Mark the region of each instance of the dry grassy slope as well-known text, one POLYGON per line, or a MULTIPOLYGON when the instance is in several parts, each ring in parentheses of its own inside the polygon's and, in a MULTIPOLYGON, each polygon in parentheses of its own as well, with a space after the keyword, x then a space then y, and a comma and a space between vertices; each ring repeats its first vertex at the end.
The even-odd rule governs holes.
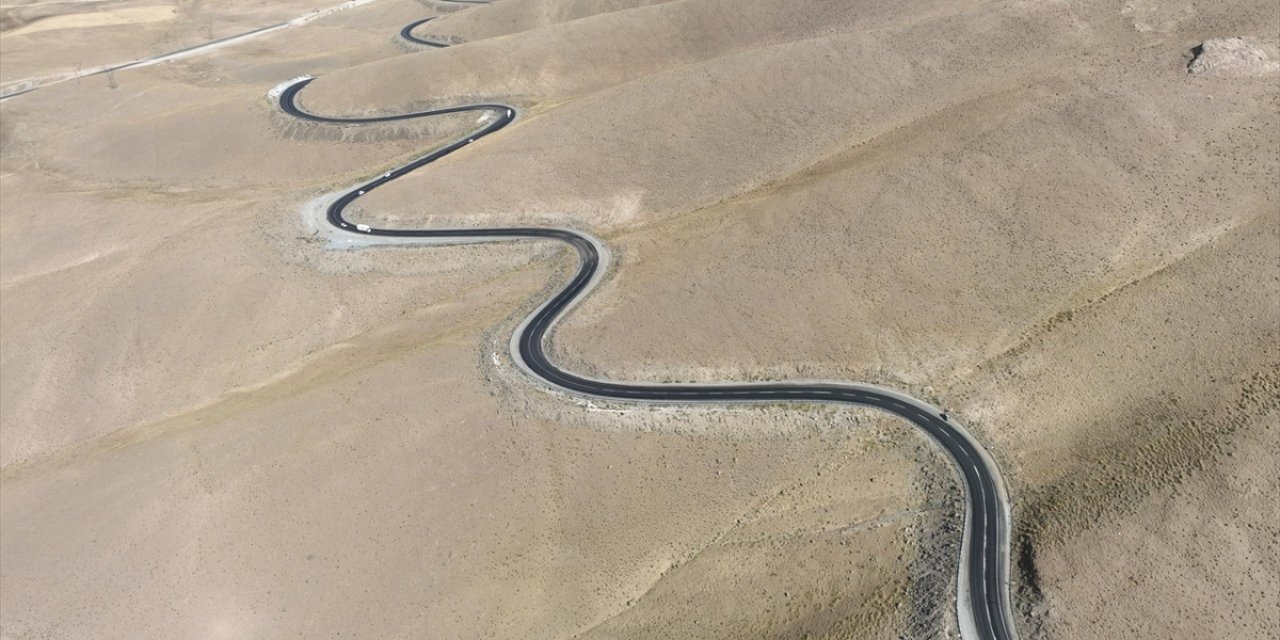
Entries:
POLYGON ((623 376, 640 362, 645 372, 697 378, 744 375, 757 367, 807 367, 858 378, 876 374, 928 385, 959 374, 1017 343, 1022 334, 1087 296, 1141 273, 1264 211, 1278 197, 1267 177, 1280 167, 1274 153, 1280 134, 1257 119, 1257 90, 1233 96, 1214 91, 1221 110, 1206 118, 1194 98, 1172 103, 1158 98, 1159 84, 1143 83, 1153 97, 1116 94, 1051 80, 1027 90, 1006 91, 954 107, 855 149, 801 177, 685 218, 616 236, 623 263, 609 291, 567 322, 559 340, 563 353, 597 372, 623 376), (674 323, 683 330, 662 339, 660 349, 618 336, 655 336, 674 323), (920 310, 946 308, 946 320, 920 310))
POLYGON ((1048 543, 1036 556, 1051 637, 1097 639, 1116 637, 1189 638, 1215 637, 1265 640, 1280 631, 1280 527, 1276 523, 1275 505, 1280 499, 1280 436, 1280 412, 1276 406, 1278 374, 1273 370, 1264 386, 1259 385, 1254 392, 1265 396, 1270 409, 1252 413, 1227 437, 1220 439, 1220 454, 1177 460, 1185 476, 1176 482, 1147 489, 1150 493, 1120 516, 1109 517, 1059 543, 1048 543), (1188 461, 1203 470, 1186 470, 1188 461))
MULTIPOLYGON (((505 638, 564 637, 648 601, 654 584, 679 590, 689 578, 660 576, 720 539, 713 552, 728 577, 745 575, 770 594, 799 587, 814 569, 774 558, 777 569, 765 575, 731 559, 774 548, 792 533, 826 540, 820 559, 842 567, 830 576, 837 594, 855 574, 858 589, 885 592, 874 601, 847 600, 843 611, 863 611, 865 631, 883 634, 897 626, 891 602, 905 577, 881 544, 902 550, 900 525, 911 520, 913 470, 897 443, 817 434, 772 438, 672 435, 701 419, 657 416, 657 432, 603 431, 582 426, 583 411, 570 409, 553 419, 540 418, 489 393, 474 351, 486 330, 551 274, 539 268, 469 292, 352 340, 346 351, 326 355, 305 370, 202 411, 184 414, 51 473, 6 479, 3 486, 5 534, 0 540, 5 597, 0 604, 5 637, 272 637, 316 633, 405 638, 432 635, 505 638), (823 535, 822 527, 871 520, 866 528, 823 535), (861 482, 874 479, 874 491, 859 500, 861 482)), ((775 623, 748 618, 751 627, 778 636, 798 620, 794 613, 775 623)), ((668 624, 691 624, 683 614, 668 614, 668 624)), ((744 622, 728 609, 724 623, 744 622)), ((712 622, 715 616, 703 609, 697 619, 712 622)))
MULTIPOLYGON (((1158 77, 1170 82, 1159 94, 1182 90, 1173 85, 1185 55, 1182 45, 1158 47, 1136 33, 1118 13, 1076 32, 1059 29, 1064 16, 1046 10, 1026 15, 973 11, 942 19, 928 13, 873 32, 824 37, 728 55, 689 67, 676 67, 579 100, 521 125, 428 172, 384 191, 366 203, 368 210, 409 218, 416 214, 444 215, 482 213, 575 220, 599 229, 639 223, 656 216, 701 206, 792 172, 819 157, 986 93, 1005 91, 1061 74, 1074 78, 1077 71, 1115 77, 1125 64, 1141 64, 1146 71, 1113 81, 1118 84, 1158 77), (448 188, 476 172, 504 176, 478 191, 448 188), (433 194, 425 204, 417 194, 433 194), (794 82, 764 81, 792 77, 794 82)), ((544 78, 578 80, 593 74, 626 77, 630 70, 648 71, 650 55, 605 63, 582 50, 568 55, 571 73, 528 73, 518 62, 545 60, 541 53, 515 47, 546 30, 538 30, 490 44, 516 48, 514 69, 507 57, 480 56, 466 46, 418 61, 389 61, 423 67, 423 87, 384 80, 403 76, 392 69, 369 69, 319 79, 303 97, 305 103, 328 112, 369 109, 352 104, 352 95, 379 96, 378 111, 395 111, 420 102, 451 103, 458 91, 490 96, 525 90, 504 83, 544 78)), ((559 50, 574 51, 574 39, 555 38, 559 50)), ((582 26, 580 20, 556 27, 571 30, 582 26)), ((1083 103, 1078 120, 1091 115, 1083 103)), ((1077 86, 1088 96, 1088 80, 1077 86)), ((1117 146, 1108 155, 1126 153, 1117 146)), ((543 85, 538 90, 560 93, 543 85)))
MULTIPOLYGON (((305 363, 304 358, 401 314, 405 308, 428 302, 496 275, 527 260, 525 252, 467 252, 479 262, 413 266, 403 255, 381 260, 360 256, 319 259, 296 230, 288 230, 278 243, 264 242, 256 225, 264 210, 261 195, 247 194, 238 202, 223 195, 200 202, 177 195, 94 191, 46 196, 32 202, 38 209, 6 205, 6 213, 66 222, 59 233, 5 226, 6 257, 32 256, 29 267, 6 269, 0 304, 5 320, 2 452, 4 464, 46 455, 66 446, 202 405, 233 389, 248 386, 305 363), (394 273, 409 273, 413 278, 394 278, 394 273)), ((265 210, 284 217, 293 203, 276 201, 265 210)), ((7 180, 6 189, 21 187, 7 180)))
POLYGON ((130 71, 116 76, 117 89, 108 90, 106 78, 99 76, 41 89, 40 93, 4 103, 6 117, 0 136, 6 167, 50 169, 75 181, 98 185, 144 185, 165 188, 274 186, 350 181, 354 175, 364 175, 436 143, 438 135, 453 136, 467 117, 447 118, 405 126, 362 127, 358 130, 301 125, 279 114, 265 96, 268 89, 286 79, 403 55, 386 26, 404 23, 422 13, 420 4, 406 0, 378 3, 356 12, 341 12, 295 31, 276 32, 244 44, 173 63, 130 71), (375 146, 334 142, 381 141, 375 146), (279 154, 260 147, 279 144, 279 154), (243 152, 258 147, 258 153, 243 152))
POLYGON ((421 27, 423 33, 435 33, 464 42, 505 36, 554 24, 568 22, 601 14, 613 13, 638 7, 665 3, 673 0, 529 0, 520 2, 495 2, 442 16, 429 26, 421 27))
POLYGON ((242 0, 208 2, 176 2, 172 0, 109 0, 105 2, 83 2, 7 4, 0 11, 0 55, 6 60, 0 72, 0 83, 73 71, 78 69, 119 63, 193 46, 298 17, 310 11, 335 5, 321 0, 297 0, 265 2, 242 0))
MULTIPOLYGON (((984 54, 1013 49, 1027 59, 1030 52, 1022 34, 1029 25, 1016 22, 981 46, 935 38, 927 24, 909 26, 902 33, 844 34, 750 50, 650 76, 582 99, 516 126, 499 140, 486 140, 468 154, 378 193, 364 204, 371 211, 410 219, 416 214, 498 213, 502 218, 570 219, 598 230, 634 225, 717 201, 795 171, 836 149, 880 135, 952 103, 1025 82, 1032 69, 1047 73, 1052 61, 1030 63, 989 56, 990 79, 974 80, 961 72, 984 54), (504 177, 480 190, 457 190, 449 187, 477 171, 504 177), (932 49, 937 58, 912 57, 921 48, 932 49), (796 77, 796 82, 765 82, 765 78, 796 77), (425 204, 415 195, 423 192, 434 196, 425 204)), ((335 86, 325 77, 317 93, 304 96, 308 104, 327 104, 322 98, 335 86)))
POLYGON ((1278 362, 1276 312, 1280 307, 1280 275, 1273 269, 1280 256, 1280 216, 1271 204, 1261 204, 1234 228, 1128 283, 1078 306, 1029 338, 1027 344, 983 365, 975 377, 988 399, 974 402, 971 411, 993 425, 991 437, 1010 451, 1016 465, 1019 456, 1044 460, 1018 475, 1034 485, 1063 475, 1074 461, 1054 456, 1054 451, 1098 444, 1097 438, 1106 440, 1100 448, 1128 441, 1132 430, 1102 423, 1118 419, 1125 423, 1137 420, 1144 412, 1155 411, 1141 420, 1159 429, 1203 411, 1233 410, 1241 389, 1255 373, 1266 371, 1278 362), (1011 429, 1014 420, 1025 420, 1027 425, 1011 429), (1026 393, 1018 387, 1029 382, 1026 393))
MULTIPOLYGON (((1140 548, 1144 558, 1199 556, 1208 568, 1176 563, 1150 572, 1130 563, 1125 581, 1078 569, 1078 557, 1040 569, 1056 637, 1108 637, 1115 628, 1153 637, 1200 637, 1216 624, 1244 638, 1274 633, 1266 588, 1247 591, 1248 580, 1270 584, 1276 542, 1258 520, 1273 492, 1263 487, 1226 500, 1212 481, 1161 500, 1186 503, 1174 516, 1144 499, 1154 485, 1184 477, 1187 469, 1216 462, 1198 442, 1246 424, 1249 442, 1273 433, 1275 414, 1247 397, 1274 393, 1247 382, 1276 362, 1276 180, 1280 168, 1274 76, 1186 78, 1182 43, 1217 34, 1266 35, 1277 19, 1274 7, 1240 4, 1182 20, 1140 2, 1113 14, 1082 6, 1073 57, 1047 77, 1017 82, 974 100, 954 100, 912 123, 742 200, 638 233, 615 236, 625 257, 617 279, 560 332, 559 349, 573 363, 608 375, 665 377, 748 376, 771 364, 782 374, 873 373, 961 391, 999 381, 995 397, 974 391, 966 411, 979 418, 1031 501, 1022 508, 1051 520, 1039 532, 1051 558, 1060 553, 1050 539, 1074 534, 1115 510, 1133 514, 1102 532, 1170 529, 1160 543, 1140 548), (1081 343, 1053 350, 1038 340, 1096 306, 1117 315, 1114 330, 1096 329, 1081 343), (1217 282, 1152 289, 1184 256, 1227 251, 1234 260, 1212 265, 1200 276, 1217 282), (992 361, 1015 358, 1059 375, 1050 382, 993 368, 992 361), (1211 522, 1214 536, 1245 545, 1219 559, 1220 540, 1196 537, 1187 518, 1211 522), (1237 599, 1226 613, 1198 593, 1220 586, 1237 599), (823 337, 869 328, 850 343, 813 342, 800 325, 823 337), (913 310, 941 305, 952 311, 944 326, 913 310), (1117 598, 1134 603, 1099 619, 1087 613, 1117 598), (1103 295, 1137 279, 1126 305, 1103 295), (1187 515, 1208 501, 1220 501, 1222 515, 1187 515), (1147 313, 1154 306, 1167 310, 1163 326, 1147 313), (1246 416, 1232 408, 1245 393, 1246 416), (689 367, 688 362, 712 363, 714 371, 689 367), (1126 355, 1088 358, 1117 349, 1126 355), (1201 297, 1226 291, 1234 298, 1201 297), (1227 514, 1248 514, 1235 524, 1227 514)), ((562 202, 531 207, 533 216, 562 208, 603 229, 624 223, 603 198, 576 206, 562 202)), ((1134 545, 1099 546, 1099 532, 1091 545, 1070 543, 1070 553, 1095 555, 1085 564, 1103 568, 1134 545)), ((679 180, 707 172, 677 166, 654 180, 659 197, 680 197, 679 180)), ((683 128, 667 111, 645 120, 638 107, 624 118, 664 132, 683 128)), ((570 180, 589 172, 604 172, 566 158, 570 180)), ((486 165, 500 164, 505 149, 494 149, 486 165)), ((390 191, 382 204, 371 210, 396 210, 390 191)), ((1259 474, 1228 466, 1217 475, 1259 474)), ((544 158, 558 146, 537 145, 544 158)))
POLYGON ((228 82, 255 83, 270 87, 285 79, 304 74, 323 75, 336 70, 364 64, 374 60, 404 55, 406 45, 398 37, 399 27, 424 16, 422 4, 411 0, 379 0, 354 10, 342 11, 309 23, 303 28, 276 32, 184 61, 178 68, 186 70, 182 81, 205 87, 220 86, 228 82))
POLYGON ((954 575, 938 566, 957 551, 921 539, 937 532, 946 518, 959 527, 959 509, 927 487, 932 479, 947 482, 951 491, 950 469, 924 438, 887 419, 875 430, 870 450, 820 464, 792 483, 779 487, 737 518, 735 525, 663 575, 641 598, 592 627, 582 638, 635 638, 850 637, 867 638, 940 637, 955 626, 950 601, 954 575), (913 496, 905 505, 900 494, 904 475, 912 476, 913 496), (938 557, 921 556, 922 546, 937 553, 938 557))
POLYGON ((230 389, 257 384, 318 351, 402 313, 404 309, 473 284, 527 260, 527 251, 467 251, 479 262, 428 264, 401 255, 325 257, 300 239, 296 208, 317 192, 370 175, 443 139, 442 124, 360 131, 297 125, 274 113, 264 94, 271 85, 300 73, 400 53, 386 31, 419 9, 409 2, 379 10, 382 28, 370 39, 376 20, 342 18, 354 27, 348 36, 333 18, 305 27, 320 34, 296 39, 287 32, 268 36, 252 50, 129 72, 116 90, 89 81, 50 87, 5 104, 0 146, 4 167, 0 224, 0 310, 4 315, 3 385, 0 389, 0 465, 42 456, 73 444, 208 403, 230 389), (265 83, 257 77, 265 63, 280 74, 265 83), (336 53, 324 42, 335 37, 345 45, 336 53), (389 273, 413 274, 409 283, 384 276, 389 273), (333 271, 365 275, 333 278, 333 271))
POLYGON ((1280 629, 1274 607, 1280 539, 1274 521, 1276 459, 1260 452, 1275 451, 1280 377, 1280 273, 1280 213, 1269 203, 1248 221, 1183 258, 1060 320, 1019 352, 993 362, 967 384, 964 413, 980 416, 983 428, 1013 472, 1014 486, 1023 497, 1016 512, 1029 561, 1025 602, 1038 605, 1050 637, 1101 638, 1116 636, 1267 638, 1280 629))
POLYGON ((110 106, 89 112, 92 107, 78 100, 75 86, 49 87, 47 99, 68 98, 49 109, 34 103, 20 104, 11 111, 23 130, 58 131, 35 140, 18 133, 11 138, 13 164, 29 164, 83 183, 115 188, 122 185, 164 188, 180 184, 183 189, 252 189, 344 184, 415 157, 424 148, 444 142, 475 121, 475 116, 456 115, 407 126, 385 126, 356 129, 299 123, 276 112, 259 84, 243 84, 233 87, 198 87, 157 82, 149 86, 122 88, 105 96, 110 106), (262 146, 264 140, 276 148, 274 153, 244 154, 244 150, 262 146), (136 96, 154 91, 155 100, 133 102, 136 96))
MULTIPOLYGON (((417 101, 455 100, 464 96, 506 96, 530 94, 552 101, 578 96, 671 68, 716 58, 727 54, 848 31, 861 22, 871 3, 851 4, 819 0, 807 0, 787 6, 763 2, 697 1, 682 0, 553 24, 503 37, 471 42, 442 51, 433 50, 342 71, 318 80, 304 99, 306 104, 333 111, 382 110, 417 101)), ((688 93, 651 96, 647 101, 683 98, 695 101, 704 99, 688 93)))
MULTIPOLYGON (((1185 50, 1208 36, 1275 37, 1278 7, 1263 1, 1192 7, 1135 1, 888 4, 675 2, 588 15, 630 5, 567 5, 484 32, 484 15, 514 15, 488 6, 442 20, 475 25, 475 33, 512 35, 400 57, 390 36, 421 4, 388 2, 317 25, 165 68, 138 70, 117 89, 68 85, 5 103, 3 216, 3 634, 132 636, 356 630, 345 625, 385 619, 381 637, 497 632, 514 638, 591 629, 599 637, 894 633, 906 566, 920 549, 903 547, 897 523, 843 535, 813 533, 871 512, 920 507, 912 478, 897 477, 875 504, 851 470, 847 502, 820 482, 762 509, 754 501, 845 455, 828 440, 748 441, 739 466, 723 469, 733 444, 666 435, 575 433, 574 425, 698 431, 708 417, 578 412, 492 372, 474 371, 480 341, 550 275, 547 269, 517 269, 540 249, 323 254, 303 240, 293 217, 298 201, 381 165, 431 139, 364 143, 271 117, 261 93, 282 78, 322 74, 303 103, 328 113, 394 111, 467 95, 537 94, 533 118, 363 202, 368 215, 407 224, 539 220, 583 224, 619 247, 622 267, 555 341, 562 358, 576 366, 627 377, 750 377, 762 373, 906 380, 932 386, 974 422, 1003 458, 1029 535, 1046 613, 1036 615, 1058 637, 1201 634, 1216 619, 1197 594, 1224 583, 1233 601, 1231 632, 1267 634, 1266 591, 1251 593, 1206 565, 1273 585, 1274 537, 1260 462, 1218 463, 1218 451, 1273 445, 1277 187, 1276 77, 1185 77, 1185 50), (57 459, 56 472, 11 462, 112 433, 57 459), (703 625, 684 605, 694 592, 734 613, 703 625), (157 594, 192 593, 175 609, 157 594)), ((854 447, 852 469, 916 468, 854 447)))
MULTIPOLYGON (((913 555, 896 511, 913 506, 912 464, 884 445, 870 453, 839 438, 740 439, 779 424, 752 411, 732 438, 578 432, 572 415, 539 422, 487 399, 472 356, 479 330, 493 325, 549 277, 545 271, 511 271, 530 254, 510 247, 434 249, 426 262, 420 252, 323 254, 300 238, 293 212, 312 190, 362 174, 431 139, 419 134, 388 147, 285 125, 262 108, 261 91, 283 78, 388 54, 386 33, 404 20, 384 14, 386 25, 367 18, 311 27, 176 65, 131 72, 114 91, 101 84, 47 89, 5 106, 2 247, 4 461, 0 636, 19 637, 268 636, 349 629, 385 637, 562 635, 633 610, 656 583, 678 591, 701 581, 661 572, 690 558, 715 556, 725 574, 777 592, 811 579, 811 568, 786 562, 798 543, 782 521, 810 526, 827 547, 822 560, 841 567, 829 589, 844 596, 837 621, 813 602, 789 605, 771 620, 724 620, 773 634, 858 621, 860 631, 887 635, 901 626, 896 609, 913 555), (758 518, 780 537, 699 553, 709 541, 731 532, 739 515, 756 513, 759 496, 774 496, 758 518), (831 475, 843 464, 855 471, 828 508, 829 484, 813 481, 815 467, 831 475), (875 501, 862 501, 859 469, 882 469, 875 501), (868 529, 820 533, 829 522, 887 517, 868 529), (768 573, 735 571, 758 552, 772 558, 768 573), (798 503, 777 494, 785 486, 821 494, 798 503), (11 463, 56 451, 43 467, 11 463), (404 309, 436 302, 433 311, 404 316, 404 309), (315 162, 313 176, 285 165, 315 162)), ((726 423, 724 414, 665 417, 642 411, 643 421, 610 415, 602 424, 668 432, 726 423)), ((687 627, 692 622, 678 610, 647 604, 649 622, 687 627)))

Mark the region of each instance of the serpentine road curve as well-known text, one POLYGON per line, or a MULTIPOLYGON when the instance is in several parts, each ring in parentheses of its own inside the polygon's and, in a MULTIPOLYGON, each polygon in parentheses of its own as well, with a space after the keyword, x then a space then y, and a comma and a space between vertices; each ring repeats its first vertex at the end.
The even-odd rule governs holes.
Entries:
POLYGON ((412 32, 418 27, 432 21, 436 18, 434 16, 412 22, 403 27, 399 34, 402 39, 410 43, 438 48, 443 48, 449 45, 432 41, 416 37, 412 32))
MULTIPOLYGON (((820 381, 747 383, 685 384, 628 383, 588 378, 560 369, 547 355, 544 346, 556 322, 594 287, 608 266, 608 251, 598 239, 574 230, 546 227, 524 227, 428 229, 376 228, 345 219, 344 210, 357 199, 387 183, 504 128, 518 117, 516 108, 500 103, 474 104, 386 116, 345 118, 312 114, 299 108, 295 98, 314 78, 303 78, 285 87, 279 94, 279 107, 294 117, 321 123, 350 124, 389 122, 460 112, 483 112, 496 118, 462 138, 338 195, 325 212, 330 231, 354 244, 393 244, 397 242, 462 242, 536 240, 563 242, 576 250, 580 262, 574 277, 554 296, 535 310, 517 329, 511 340, 512 356, 522 369, 553 387, 578 395, 614 400, 669 403, 704 403, 783 402, 844 404, 873 407, 904 418, 925 433, 947 452, 961 475, 966 494, 964 535, 958 573, 957 613, 962 637, 968 640, 1015 640, 1017 636, 1012 616, 1009 592, 1009 508, 1002 481, 994 461, 968 432, 935 407, 904 394, 874 385, 820 381)), ((414 38, 410 32, 424 20, 406 26, 400 34, 408 41, 434 46, 444 46, 414 38)))

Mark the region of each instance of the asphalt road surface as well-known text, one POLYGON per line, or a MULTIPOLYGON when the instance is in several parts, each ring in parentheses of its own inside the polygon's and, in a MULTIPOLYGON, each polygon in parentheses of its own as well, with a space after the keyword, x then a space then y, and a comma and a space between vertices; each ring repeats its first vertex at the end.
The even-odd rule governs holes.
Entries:
MULTIPOLYGON (((957 613, 963 638, 978 640, 1014 640, 1017 636, 1010 609, 1009 586, 1009 513, 1002 482, 994 462, 967 432, 937 408, 899 392, 870 385, 828 382, 782 382, 703 384, 661 384, 616 382, 583 377, 559 368, 547 355, 544 347, 552 327, 566 311, 592 288, 604 266, 602 245, 586 234, 562 228, 520 227, 437 229, 376 228, 346 220, 342 212, 355 200, 397 178, 467 146, 509 125, 517 116, 516 108, 499 103, 475 104, 386 116, 355 118, 329 117, 309 113, 296 106, 297 95, 313 79, 303 79, 285 89, 279 96, 281 109, 294 117, 317 122, 347 124, 390 122, 469 111, 490 113, 495 118, 469 135, 343 193, 326 210, 327 221, 337 229, 361 236, 450 239, 470 241, 550 240, 564 243, 576 250, 580 264, 571 282, 535 311, 518 329, 512 341, 513 356, 522 368, 556 388, 580 395, 626 401, 673 403, 716 403, 769 402, 828 403, 874 407, 903 418, 932 438, 950 456, 961 476, 966 495, 966 521, 959 567, 957 613)), ((409 24, 400 34, 410 41, 439 46, 412 38, 411 30, 425 21, 409 24)))
POLYGON ((435 42, 416 37, 412 33, 414 29, 435 19, 435 17, 430 17, 410 23, 401 29, 399 36, 404 40, 416 44, 439 48, 443 48, 448 46, 448 44, 435 42))

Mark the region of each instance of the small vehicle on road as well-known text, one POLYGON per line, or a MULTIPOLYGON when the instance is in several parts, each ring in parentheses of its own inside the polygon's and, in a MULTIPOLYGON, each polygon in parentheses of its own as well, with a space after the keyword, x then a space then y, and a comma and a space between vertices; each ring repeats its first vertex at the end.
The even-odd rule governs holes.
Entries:
POLYGON ((939 416, 942 420, 947 421, 949 420, 949 416, 948 412, 944 411, 940 412, 939 416))

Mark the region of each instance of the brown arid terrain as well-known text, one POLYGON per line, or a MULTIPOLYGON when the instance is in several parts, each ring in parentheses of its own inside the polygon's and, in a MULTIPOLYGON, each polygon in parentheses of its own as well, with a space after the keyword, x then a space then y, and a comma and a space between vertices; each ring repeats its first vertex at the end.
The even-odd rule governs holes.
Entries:
MULTIPOLYGON (((1280 6, 1269 0, 952 1, 499 0, 491 4, 375 0, 170 62, 46 84, 0 106, 0 638, 956 638, 955 583, 962 491, 947 458, 907 424, 872 411, 810 406, 637 406, 554 394, 513 366, 506 349, 512 329, 572 273, 567 251, 535 243, 333 251, 304 222, 304 204, 397 166, 474 128, 475 113, 364 127, 303 123, 281 113, 267 92, 293 77, 316 75, 298 99, 312 113, 365 116, 496 99, 521 109, 513 126, 360 199, 355 217, 389 228, 542 224, 580 228, 606 240, 616 259, 604 282, 556 330, 550 349, 566 367, 598 377, 662 381, 833 379, 884 383, 951 409, 999 461, 1012 502, 1017 620, 1022 638, 1273 638, 1280 635, 1280 141, 1280 6), (405 23, 434 15, 417 33, 454 46, 416 47, 395 38, 405 23)), ((340 3, 104 1, 0 4, 0 79, 4 88, 167 52, 331 9, 340 3)))
POLYGON ((326 4, 318 0, 261 1, 237 0, 214 2, 187 0, 160 2, 153 0, 18 0, 0 5, 0 55, 6 60, 0 75, 0 95, 141 59, 204 45, 248 32, 337 10, 342 6, 340 0, 326 4))

